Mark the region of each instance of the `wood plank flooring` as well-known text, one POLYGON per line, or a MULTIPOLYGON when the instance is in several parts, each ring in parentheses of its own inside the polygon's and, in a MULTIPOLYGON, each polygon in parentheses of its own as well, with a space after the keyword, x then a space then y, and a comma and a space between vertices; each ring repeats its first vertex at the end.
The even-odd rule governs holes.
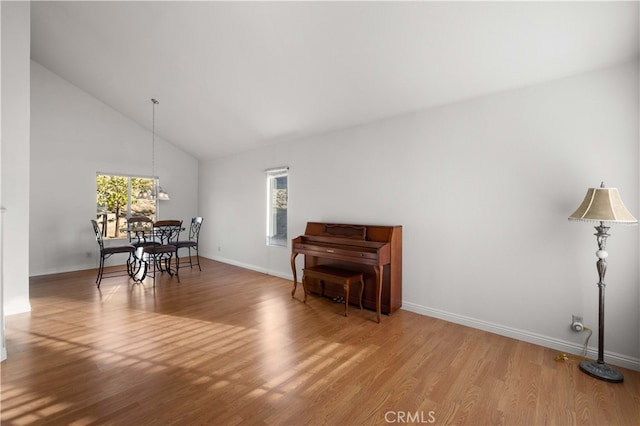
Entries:
POLYGON ((6 317, 8 359, 1 364, 1 419, 3 425, 45 424, 60 425, 108 424, 113 425, 208 424, 335 425, 412 424, 461 425, 640 425, 640 373, 623 369, 625 383, 613 384, 596 380, 579 371, 576 358, 557 363, 553 350, 401 310, 375 323, 375 312, 351 307, 345 319, 343 305, 311 295, 305 306, 300 286, 295 299, 290 298, 291 281, 204 259, 201 271, 181 268, 181 284, 166 274, 159 278, 154 291, 150 283, 131 284, 125 276, 103 280, 100 291, 94 286, 95 270, 31 278, 32 313, 6 317))

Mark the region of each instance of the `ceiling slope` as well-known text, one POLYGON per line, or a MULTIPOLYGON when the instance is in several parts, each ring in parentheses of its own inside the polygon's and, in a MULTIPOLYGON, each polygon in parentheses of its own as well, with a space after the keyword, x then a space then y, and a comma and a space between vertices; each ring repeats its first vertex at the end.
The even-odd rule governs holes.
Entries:
POLYGON ((638 2, 167 2, 63 2, 32 2, 32 59, 142 125, 150 129, 150 97, 161 100, 156 112, 156 133, 200 159, 211 159, 286 140, 353 126, 490 93, 526 86, 619 63, 638 57, 638 2))

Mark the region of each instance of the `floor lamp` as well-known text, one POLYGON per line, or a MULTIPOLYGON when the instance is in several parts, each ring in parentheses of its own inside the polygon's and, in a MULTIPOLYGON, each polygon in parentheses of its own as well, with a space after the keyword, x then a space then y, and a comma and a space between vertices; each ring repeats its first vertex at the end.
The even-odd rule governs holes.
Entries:
POLYGON ((597 260, 596 265, 599 276, 599 281, 597 285, 599 289, 599 324, 598 361, 584 361, 579 364, 579 368, 585 373, 598 379, 610 382, 623 382, 623 375, 619 372, 605 364, 603 357, 604 347, 604 303, 605 287, 604 278, 607 266, 606 238, 610 235, 606 232, 611 228, 607 225, 616 223, 631 224, 639 223, 625 207, 616 188, 605 188, 602 181, 600 188, 589 188, 583 202, 574 213, 569 216, 569 220, 579 220, 595 222, 599 222, 599 226, 595 226, 598 248, 596 252, 597 260))

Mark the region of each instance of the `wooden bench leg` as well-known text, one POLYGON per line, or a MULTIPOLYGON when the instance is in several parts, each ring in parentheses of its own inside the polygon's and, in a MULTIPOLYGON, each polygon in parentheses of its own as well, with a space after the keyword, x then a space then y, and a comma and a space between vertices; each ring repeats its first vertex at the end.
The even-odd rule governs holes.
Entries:
POLYGON ((312 278, 317 280, 321 287, 321 296, 325 296, 325 281, 343 285, 344 292, 343 295, 345 307, 344 315, 348 318, 348 308, 350 296, 350 286, 355 283, 360 283, 358 303, 361 310, 363 309, 362 301, 364 289, 364 274, 355 272, 336 269, 332 269, 321 265, 313 268, 305 269, 303 274, 302 281, 304 292, 304 303, 306 303, 308 290, 307 285, 307 279, 312 278))

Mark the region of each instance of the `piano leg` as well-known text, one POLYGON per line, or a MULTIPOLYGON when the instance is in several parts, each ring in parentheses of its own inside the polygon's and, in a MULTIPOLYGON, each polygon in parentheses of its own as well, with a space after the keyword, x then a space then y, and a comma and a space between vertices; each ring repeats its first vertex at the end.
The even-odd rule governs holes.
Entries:
POLYGON ((377 322, 380 323, 381 321, 381 303, 382 285, 382 281, 383 277, 381 271, 381 267, 376 264, 373 268, 375 272, 376 280, 376 300, 377 322))
MULTIPOLYGON (((295 294, 297 286, 297 274, 295 262, 295 259, 298 253, 295 253, 291 255, 291 265, 293 277, 293 288, 291 293, 292 297, 293 298, 295 294)), ((305 299, 306 297, 306 290, 305 292, 305 299)))
POLYGON ((303 303, 305 303, 306 305, 307 297, 307 291, 306 280, 306 276, 303 275, 302 280, 303 289, 304 295, 303 303))

